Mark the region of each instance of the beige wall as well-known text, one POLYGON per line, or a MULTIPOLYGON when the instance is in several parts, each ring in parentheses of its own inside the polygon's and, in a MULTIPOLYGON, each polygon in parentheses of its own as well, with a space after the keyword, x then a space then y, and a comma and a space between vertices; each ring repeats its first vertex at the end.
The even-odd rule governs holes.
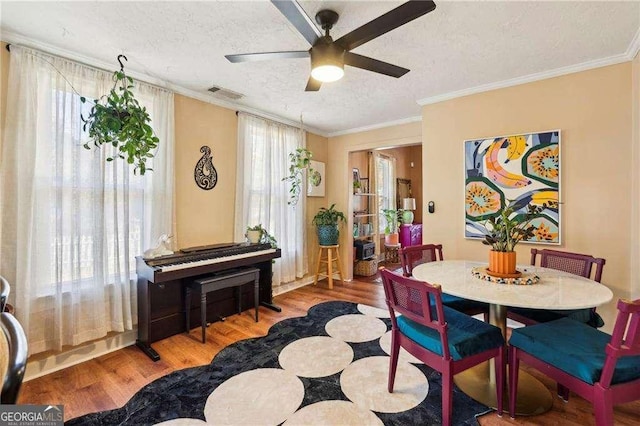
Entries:
MULTIPOLYGON (((309 272, 314 275, 318 253, 318 242, 317 238, 316 227, 312 225, 312 219, 321 207, 330 207, 327 203, 327 185, 325 185, 325 197, 307 197, 306 214, 306 222, 307 248, 309 263, 309 272)), ((327 138, 315 134, 307 133, 307 147, 313 154, 313 159, 325 163, 325 179, 327 179, 328 169, 328 155, 327 138)))
MULTIPOLYGON (((487 248, 478 241, 464 240, 463 235, 463 140, 468 139, 561 128, 561 181, 562 249, 604 257, 607 261, 602 281, 614 291, 614 297, 628 297, 630 292, 630 272, 631 178, 632 122, 631 105, 632 66, 629 62, 615 65, 428 105, 423 108, 423 134, 424 198, 436 202, 436 214, 423 214, 424 231, 431 241, 443 243, 448 259, 466 259, 487 260, 487 248)), ((535 245, 520 244, 517 249, 520 262, 528 262, 530 249, 535 245)), ((611 325, 613 321, 610 316, 606 324, 611 325)))
MULTIPOLYGON (((178 243, 180 248, 223 242, 232 242, 234 238, 234 229, 237 147, 237 118, 235 111, 179 95, 175 95, 176 178, 176 208, 178 243), (212 149, 213 162, 218 174, 218 183, 214 189, 205 191, 196 186, 193 176, 195 164, 201 156, 200 149, 204 144, 212 149)), ((311 220, 320 207, 327 206, 326 197, 307 197, 307 244, 310 269, 314 273, 313 266, 316 258, 317 239, 315 228, 311 224, 311 220)), ((312 151, 314 160, 324 162, 326 168, 328 160, 327 138, 307 132, 307 147, 312 151)))
MULTIPOLYGON (((353 210, 352 189, 350 185, 344 182, 352 182, 352 173, 349 161, 349 152, 391 147, 420 144, 422 140, 420 121, 411 123, 328 138, 328 155, 331 160, 328 170, 328 204, 335 203, 336 208, 344 212, 348 218, 348 225, 340 229, 340 254, 345 265, 353 265, 353 238, 351 230, 353 229, 353 218, 350 212, 353 210)), ((352 279, 352 268, 345 268, 345 279, 352 279)))
POLYGON ((237 123, 235 111, 176 94, 175 99, 175 165, 176 213, 178 244, 180 248, 217 243, 234 241, 234 227, 236 171, 237 123), (194 168, 201 155, 200 148, 205 145, 210 146, 212 153, 213 163, 218 175, 217 185, 211 190, 202 190, 194 182, 194 168))

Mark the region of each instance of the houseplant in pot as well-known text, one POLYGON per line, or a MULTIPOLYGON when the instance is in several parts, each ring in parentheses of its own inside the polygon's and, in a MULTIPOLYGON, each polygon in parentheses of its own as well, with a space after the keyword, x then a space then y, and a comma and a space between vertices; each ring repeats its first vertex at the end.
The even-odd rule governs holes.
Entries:
POLYGON ((312 224, 316 226, 319 244, 322 246, 338 245, 339 233, 338 226, 340 222, 345 223, 346 219, 344 213, 335 209, 335 204, 332 204, 328 209, 323 207, 317 212, 312 221, 312 224))
POLYGON ((386 223, 385 230, 385 243, 389 245, 395 245, 399 244, 399 236, 398 232, 400 219, 399 220, 399 216, 402 213, 397 210, 393 209, 384 209, 382 211, 384 215, 386 223))
MULTIPOLYGON (((94 100, 88 115, 80 115, 83 122, 83 131, 88 132, 89 140, 83 146, 87 149, 91 149, 91 142, 96 149, 105 146, 113 146, 115 153, 107 158, 108 162, 118 159, 123 159, 129 164, 134 165, 134 173, 139 172, 141 176, 151 169, 147 165, 147 160, 152 159, 160 141, 150 125, 151 119, 146 107, 140 104, 131 91, 134 87, 132 78, 126 75, 121 59, 127 60, 123 55, 119 55, 120 70, 113 73, 114 85, 108 94, 94 100)), ((79 100, 83 103, 92 103, 83 95, 79 100)))
POLYGON ((308 179, 314 179, 318 176, 317 172, 311 166, 311 159, 313 155, 311 151, 305 148, 298 148, 289 154, 289 159, 290 163, 289 170, 289 175, 283 178, 282 181, 289 182, 290 184, 289 192, 290 196, 288 203, 290 205, 296 205, 299 199, 302 189, 307 187, 302 183, 306 175, 308 179))
POLYGON ((545 203, 540 206, 529 204, 526 213, 514 214, 516 207, 515 203, 510 201, 493 216, 488 219, 484 224, 485 230, 485 237, 482 243, 491 247, 488 272, 497 275, 512 275, 517 273, 516 268, 516 253, 514 249, 517 244, 522 241, 526 241, 533 237, 536 229, 531 223, 546 207, 545 203))
POLYGON ((250 243, 255 244, 259 243, 264 244, 270 244, 273 248, 277 248, 277 240, 260 224, 253 226, 248 226, 245 236, 249 241, 250 243))

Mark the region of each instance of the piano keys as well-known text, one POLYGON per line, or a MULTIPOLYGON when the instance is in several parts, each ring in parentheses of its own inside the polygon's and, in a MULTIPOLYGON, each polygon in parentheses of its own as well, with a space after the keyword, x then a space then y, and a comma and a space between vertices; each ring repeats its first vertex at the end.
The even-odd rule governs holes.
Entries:
MULTIPOLYGON (((272 304, 272 260, 281 257, 281 249, 274 249, 268 244, 223 244, 185 249, 175 254, 152 259, 136 258, 138 305, 138 338, 136 343, 154 362, 160 359, 158 353, 151 347, 151 343, 184 331, 185 327, 184 296, 187 282, 215 273, 250 266, 260 269, 259 301, 261 305, 280 312, 280 308, 272 304)), ((208 323, 218 319, 235 313, 234 293, 231 288, 210 294, 207 300, 208 323)), ((190 319, 194 319, 189 325, 189 329, 199 325, 200 311, 199 300, 192 300, 190 319)), ((253 306, 253 286, 247 286, 241 295, 243 299, 242 306, 253 306)))

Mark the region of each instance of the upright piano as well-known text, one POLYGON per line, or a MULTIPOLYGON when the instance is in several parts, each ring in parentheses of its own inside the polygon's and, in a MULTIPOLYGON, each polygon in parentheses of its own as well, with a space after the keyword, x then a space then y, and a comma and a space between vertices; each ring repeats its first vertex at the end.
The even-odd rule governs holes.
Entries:
MULTIPOLYGON (((272 303, 272 260, 281 257, 281 249, 274 249, 268 244, 230 243, 184 249, 172 255, 150 259, 136 258, 138 314, 138 338, 135 344, 154 361, 160 360, 159 354, 151 347, 152 343, 184 331, 186 323, 184 305, 185 286, 188 281, 229 270, 250 266, 260 270, 260 304, 276 311, 281 309, 272 303)), ((207 300, 207 320, 211 322, 235 313, 234 294, 231 288, 213 293, 207 300)), ((200 307, 197 300, 193 300, 190 307, 192 323, 189 329, 199 325, 200 307)), ((253 307, 253 286, 245 286, 242 296, 243 307, 253 307)))

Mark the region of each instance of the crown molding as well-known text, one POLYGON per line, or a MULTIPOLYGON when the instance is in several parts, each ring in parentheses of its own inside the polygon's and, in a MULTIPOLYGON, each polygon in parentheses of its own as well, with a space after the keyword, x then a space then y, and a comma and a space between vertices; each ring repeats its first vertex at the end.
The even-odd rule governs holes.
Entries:
POLYGON ((436 103, 461 97, 480 93, 519 85, 542 80, 597 68, 621 63, 629 61, 627 53, 600 59, 581 63, 538 73, 531 74, 515 78, 482 85, 425 98, 418 100, 417 103, 422 106, 436 103))
POLYGON ((637 55, 640 50, 640 26, 634 37, 630 43, 625 53, 625 56, 629 59, 627 60, 632 61, 637 55))
MULTIPOLYGON (((245 112, 288 125, 293 127, 300 128, 300 122, 282 117, 266 111, 246 106, 230 101, 213 98, 208 92, 204 93, 168 82, 159 78, 143 73, 128 69, 126 74, 139 81, 154 85, 181 95, 232 110, 245 112)), ((0 29, 0 40, 12 44, 23 46, 41 51, 44 53, 81 63, 88 66, 110 72, 115 69, 114 64, 83 55, 23 36, 13 32, 0 29)), ((310 126, 303 125, 302 128, 307 131, 324 137, 328 137, 327 132, 321 130, 310 126)))
POLYGON ((373 125, 356 128, 349 129, 336 132, 332 132, 328 134, 328 137, 333 137, 340 136, 348 134, 357 133, 399 125, 417 122, 422 120, 422 116, 414 116, 410 117, 386 122, 373 125))

